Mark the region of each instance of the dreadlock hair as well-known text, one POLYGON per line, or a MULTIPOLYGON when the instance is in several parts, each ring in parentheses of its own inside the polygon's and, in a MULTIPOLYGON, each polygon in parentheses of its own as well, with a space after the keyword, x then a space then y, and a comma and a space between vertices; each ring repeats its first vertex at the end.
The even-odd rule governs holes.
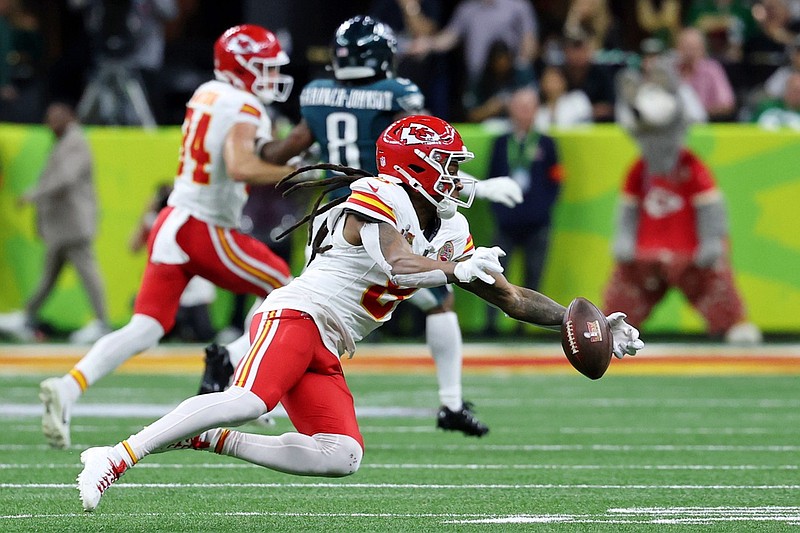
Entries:
POLYGON ((318 188, 322 189, 313 204, 310 212, 301 219, 277 236, 276 240, 282 239, 304 224, 308 223, 308 230, 307 245, 311 246, 311 253, 308 263, 312 261, 316 256, 328 250, 331 246, 319 248, 321 243, 327 234, 327 225, 323 225, 314 237, 313 232, 313 219, 347 200, 347 196, 337 198, 327 203, 320 205, 327 194, 341 187, 346 186, 363 177, 375 177, 370 173, 364 170, 328 163, 320 163, 299 168, 283 178, 276 184, 276 188, 288 187, 281 195, 285 197, 300 189, 318 188), (312 170, 328 170, 341 173, 324 179, 318 180, 302 181, 290 183, 293 178, 312 170))

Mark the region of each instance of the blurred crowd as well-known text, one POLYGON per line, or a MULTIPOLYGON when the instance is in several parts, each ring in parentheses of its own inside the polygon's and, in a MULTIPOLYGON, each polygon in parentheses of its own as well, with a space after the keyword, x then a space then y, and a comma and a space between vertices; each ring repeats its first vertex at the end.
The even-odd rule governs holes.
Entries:
MULTIPOLYGON (((241 22, 257 23, 274 30, 292 59, 288 71, 300 86, 326 72, 330 36, 341 21, 356 14, 369 14, 393 27, 398 37, 398 73, 420 85, 431 113, 451 121, 478 122, 506 119, 508 99, 514 90, 528 85, 538 89, 541 102, 538 128, 615 120, 615 75, 655 54, 669 59, 703 108, 703 119, 714 122, 757 122, 767 128, 800 127, 800 0, 357 0, 343 4, 321 0, 283 2, 271 0, 0 0, 0 122, 41 123, 47 104, 61 100, 77 105, 83 122, 101 124, 180 124, 185 102, 197 84, 213 76, 209 50, 223 29, 241 22)), ((277 110, 291 120, 298 119, 298 92, 277 110)))

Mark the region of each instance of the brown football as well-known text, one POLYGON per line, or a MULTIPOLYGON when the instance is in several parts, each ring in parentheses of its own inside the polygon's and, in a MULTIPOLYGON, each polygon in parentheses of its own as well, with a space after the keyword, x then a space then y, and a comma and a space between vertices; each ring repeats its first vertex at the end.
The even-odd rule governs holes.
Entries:
POLYGON ((594 380, 598 379, 603 376, 610 363, 612 355, 613 341, 610 326, 604 314, 593 304, 585 298, 579 297, 573 300, 566 309, 562 323, 562 347, 567 358, 574 368, 587 377, 594 380))

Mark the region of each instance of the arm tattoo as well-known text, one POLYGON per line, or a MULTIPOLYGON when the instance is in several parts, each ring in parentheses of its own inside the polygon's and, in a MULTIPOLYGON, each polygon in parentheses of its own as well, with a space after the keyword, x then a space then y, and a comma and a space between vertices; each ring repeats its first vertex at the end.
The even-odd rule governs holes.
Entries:
POLYGON ((534 290, 513 285, 501 277, 494 285, 488 285, 479 280, 467 284, 456 283, 461 287, 473 293, 502 310, 513 319, 533 324, 548 329, 560 330, 561 325, 566 308, 548 297, 534 290))

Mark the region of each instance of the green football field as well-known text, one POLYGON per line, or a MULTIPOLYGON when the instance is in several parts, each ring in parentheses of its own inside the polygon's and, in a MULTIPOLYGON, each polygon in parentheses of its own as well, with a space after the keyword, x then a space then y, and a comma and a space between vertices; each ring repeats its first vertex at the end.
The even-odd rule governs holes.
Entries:
MULTIPOLYGON (((101 381, 84 396, 73 417, 73 446, 68 450, 49 450, 41 437, 38 385, 45 373, 0 374, 0 531, 186 531, 554 531, 558 532, 691 531, 798 531, 800 524, 800 379, 796 374, 739 375, 675 372, 610 373, 595 382, 570 370, 543 373, 533 369, 465 369, 464 394, 476 404, 479 417, 492 428, 482 440, 435 430, 436 386, 433 373, 371 373, 360 367, 348 374, 367 447, 361 469, 351 477, 335 479, 290 476, 206 452, 182 451, 150 455, 109 489, 95 513, 83 513, 74 480, 80 470, 79 453, 88 446, 116 443, 196 391, 198 371, 164 374, 115 374, 101 381)), ((248 431, 277 433, 292 430, 288 419, 279 415, 274 428, 246 425, 248 431)))

